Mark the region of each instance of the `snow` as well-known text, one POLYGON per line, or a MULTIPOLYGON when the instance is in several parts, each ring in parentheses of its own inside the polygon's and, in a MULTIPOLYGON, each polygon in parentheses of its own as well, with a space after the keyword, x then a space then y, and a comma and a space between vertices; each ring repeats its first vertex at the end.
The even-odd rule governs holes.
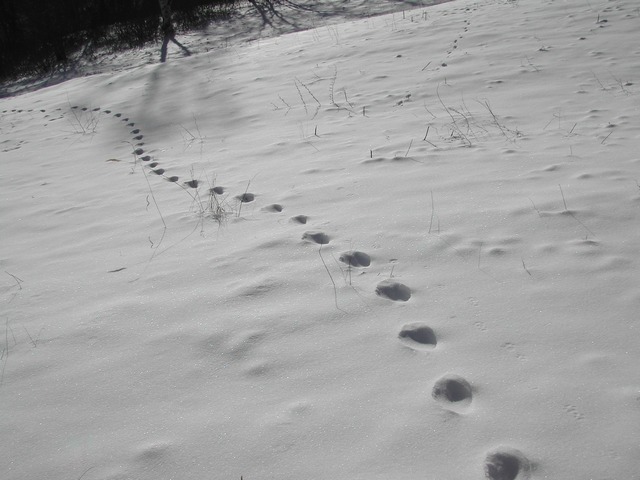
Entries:
POLYGON ((3 478, 14 479, 388 479, 553 478, 640 479, 640 379, 637 323, 640 299, 640 159, 638 151, 640 48, 635 41, 640 12, 634 1, 459 0, 429 7, 348 21, 196 51, 212 34, 185 41, 195 53, 187 57, 173 44, 166 63, 157 63, 157 50, 131 52, 137 64, 96 73, 1 100, 0 329, 0 454, 3 478))

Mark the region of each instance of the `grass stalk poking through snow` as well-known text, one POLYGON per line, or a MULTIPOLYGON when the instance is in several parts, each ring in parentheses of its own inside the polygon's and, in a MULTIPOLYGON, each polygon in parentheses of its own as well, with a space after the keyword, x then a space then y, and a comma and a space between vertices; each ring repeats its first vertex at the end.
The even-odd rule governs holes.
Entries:
POLYGON ((22 284, 24 281, 15 275, 5 270, 5 273, 13 278, 17 285, 19 290, 22 290, 22 284))
POLYGON ((0 387, 3 383, 5 370, 6 368, 6 364, 8 360, 9 349, 8 342, 8 320, 7 318, 5 329, 5 345, 0 352, 0 361, 2 361, 2 367, 0 371, 0 387))
POLYGON ((8 316, 5 323, 5 345, 0 354, 0 361, 2 361, 2 366, 0 372, 0 387, 3 383, 10 349, 9 344, 9 338, 8 334, 10 329, 13 337, 14 347, 17 343, 14 332, 9 325, 9 321, 8 316))
POLYGON ((431 234, 432 230, 434 217, 435 213, 435 209, 434 200, 433 191, 430 192, 431 196, 431 212, 429 228, 428 233, 431 234))
MULTIPOLYGON (((440 85, 438 85, 436 89, 436 94, 439 101, 441 105, 450 118, 452 122, 451 127, 452 128, 451 137, 455 138, 459 138, 466 146, 471 147, 472 143, 468 136, 464 133, 459 125, 457 120, 453 114, 451 109, 445 105, 439 92, 440 85)), ((468 125, 468 121, 467 119, 467 127, 468 125)))
MULTIPOLYGON (((149 190, 149 193, 151 197, 165 229, 166 231, 167 225, 160 209, 152 188, 147 175, 144 168, 142 168, 142 171, 149 190)), ((138 154, 134 153, 134 161, 137 165, 137 155, 138 154)))
POLYGON ((303 104, 304 109, 306 114, 308 115, 308 108, 305 100, 300 89, 298 84, 298 80, 296 79, 294 82, 294 84, 298 93, 299 96, 303 104))
POLYGON ((100 118, 99 114, 93 109, 87 108, 79 109, 73 106, 68 101, 70 113, 74 116, 73 120, 69 120, 69 122, 73 128, 75 133, 85 135, 91 134, 92 135, 96 133, 100 118))
POLYGON ((529 276, 532 276, 531 272, 529 270, 526 266, 523 258, 521 256, 522 264, 522 265, 524 269, 529 276))
POLYGON ((215 176, 210 181, 207 178, 208 186, 207 195, 205 201, 201 196, 199 191, 200 183, 194 179, 193 168, 191 174, 192 180, 187 181, 184 185, 176 184, 181 188, 192 198, 191 208, 196 207, 196 210, 201 219, 208 218, 212 218, 221 226, 230 214, 233 209, 227 203, 222 195, 223 191, 220 187, 215 187, 215 176), (192 188, 195 193, 190 192, 192 188))
POLYGON ((322 244, 320 244, 318 252, 322 263, 327 273, 328 274, 333 287, 334 295, 334 301, 336 309, 342 312, 347 313, 339 307, 338 302, 337 288, 336 284, 324 259, 321 252, 322 248, 322 244))
POLYGON ((247 186, 244 193, 243 194, 241 200, 240 198, 240 203, 238 209, 236 217, 239 218, 241 213, 242 207, 243 202, 244 204, 244 199, 249 189, 251 182, 251 180, 249 180, 247 184, 247 186))
POLYGON ((567 212, 568 212, 568 210, 565 198, 561 185, 560 184, 558 185, 560 190, 564 206, 564 211, 567 212))
POLYGON ((569 215, 579 224, 590 234, 595 237, 595 233, 588 228, 584 223, 577 218, 573 212, 569 210, 567 206, 566 201, 561 185, 559 183, 559 187, 561 194, 562 198, 564 207, 564 212, 569 215))
POLYGON ((498 118, 494 112, 488 100, 486 99, 479 103, 485 107, 491 116, 493 123, 500 131, 503 136, 508 140, 514 142, 517 138, 522 136, 522 134, 517 128, 514 130, 505 126, 498 118))
POLYGON ((334 73, 330 81, 329 90, 329 99, 331 104, 337 107, 339 107, 337 103, 335 101, 334 93, 334 89, 337 78, 337 68, 334 64, 334 73))
POLYGON ((322 106, 321 102, 318 99, 313 93, 307 85, 297 78, 295 78, 295 84, 299 94, 302 100, 305 109, 305 113, 309 114, 308 113, 307 105, 304 99, 301 91, 299 85, 303 87, 307 92, 314 100, 317 104, 316 109, 312 117, 312 119, 316 117, 319 111, 322 106))
POLYGON ((77 480, 81 480, 89 471, 95 468, 95 466, 94 466, 87 468, 81 475, 77 480))
POLYGON ((209 189, 209 195, 206 206, 206 210, 207 214, 221 225, 225 220, 229 213, 225 206, 224 202, 220 200, 219 196, 216 192, 214 187, 209 189))
POLYGON ((405 158, 407 157, 409 153, 413 143, 413 139, 411 139, 411 140, 408 147, 407 151, 406 151, 404 156, 405 158))
POLYGON ((197 135, 194 134, 182 124, 178 124, 184 131, 188 137, 183 136, 183 139, 185 146, 184 150, 187 151, 196 140, 200 145, 200 153, 202 154, 204 139, 200 130, 195 114, 192 114, 194 124, 197 135))

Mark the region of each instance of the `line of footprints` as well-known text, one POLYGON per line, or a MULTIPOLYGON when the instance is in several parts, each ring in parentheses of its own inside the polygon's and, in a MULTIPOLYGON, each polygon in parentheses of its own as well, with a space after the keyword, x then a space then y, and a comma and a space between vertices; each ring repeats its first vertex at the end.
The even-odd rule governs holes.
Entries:
MULTIPOLYGON (((484 462, 484 472, 487 479, 494 480, 519 480, 528 479, 533 469, 531 462, 517 449, 501 445, 487 453, 484 462)), ((432 390, 433 398, 451 411, 461 413, 472 403, 473 388, 467 380, 460 376, 447 373, 436 381, 432 390)), ((400 341, 414 350, 430 350, 436 347, 437 339, 434 330, 423 322, 404 324, 398 335, 400 341)), ((179 176, 167 176, 166 172, 152 156, 145 154, 143 136, 139 128, 135 128, 135 123, 120 113, 114 113, 113 116, 126 123, 127 127, 133 128, 130 132, 135 143, 133 153, 144 162, 156 174, 173 183, 179 182, 179 176)), ((378 296, 394 301, 407 302, 411 297, 411 288, 390 278, 377 284, 375 292, 378 296)), ((364 252, 352 250, 341 254, 338 259, 350 268, 365 268, 371 266, 371 257, 364 252)), ((302 236, 302 240, 322 246, 330 243, 330 237, 321 231, 306 231, 302 236)), ((235 197, 240 203, 247 203, 254 201, 255 195, 247 191, 235 197)), ((182 183, 181 188, 198 188, 198 180, 192 179, 182 183)), ((277 203, 263 207, 265 211, 282 212, 283 207, 277 203)), ((307 224, 308 216, 298 215, 291 218, 292 223, 307 224)), ((32 110, 20 110, 2 111, 3 114, 10 113, 32 112, 32 110)), ((224 187, 213 187, 213 193, 224 194, 224 187)), ((101 110, 98 106, 90 111, 111 114, 110 110, 101 110)), ((90 108, 74 106, 70 108, 86 112, 90 108)), ((43 108, 40 113, 47 113, 43 108)), ((58 117, 51 120, 56 120, 63 117, 58 117)))
MULTIPOLYGON (((532 465, 525 455, 517 449, 505 446, 499 446, 486 454, 484 465, 485 477, 491 480, 519 480, 528 479, 533 469, 532 465)), ((446 374, 437 380, 433 386, 432 393, 433 398, 452 411, 457 412, 462 412, 472 403, 473 389, 470 383, 462 377, 454 374, 446 374)), ((437 339, 434 330, 426 324, 419 322, 404 324, 398 335, 400 341, 414 350, 430 350, 436 347, 437 339)), ((395 301, 408 301, 411 296, 411 289, 403 284, 387 279, 377 284, 376 295, 395 301)), ((371 263, 370 256, 364 252, 356 251, 349 251, 341 254, 338 259, 352 268, 368 267, 371 263)), ((303 239, 320 245, 328 244, 330 240, 329 236, 321 232, 304 232, 303 239)))

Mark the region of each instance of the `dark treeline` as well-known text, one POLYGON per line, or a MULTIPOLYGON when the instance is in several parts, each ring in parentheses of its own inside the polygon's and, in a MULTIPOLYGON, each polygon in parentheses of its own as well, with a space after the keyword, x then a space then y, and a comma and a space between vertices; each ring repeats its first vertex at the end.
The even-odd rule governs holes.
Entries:
MULTIPOLYGON (((89 56, 97 48, 121 49, 139 46, 158 37, 160 24, 160 8, 158 0, 0 0, 0 79, 20 74, 30 74, 50 71, 68 62, 71 57, 79 52, 89 56)), ((171 0, 173 24, 178 28, 190 28, 230 14, 237 0, 171 0)))

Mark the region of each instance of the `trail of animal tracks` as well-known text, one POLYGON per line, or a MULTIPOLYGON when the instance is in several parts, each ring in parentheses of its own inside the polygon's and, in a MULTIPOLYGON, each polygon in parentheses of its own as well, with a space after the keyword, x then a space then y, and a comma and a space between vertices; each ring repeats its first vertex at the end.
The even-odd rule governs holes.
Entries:
POLYGON ((638 310, 640 306, 640 167, 638 126, 640 49, 636 41, 640 12, 634 1, 461 0, 316 28, 181 57, 171 51, 167 63, 149 63, 144 50, 138 66, 89 76, 0 100, 0 422, 2 477, 8 479, 295 479, 489 479, 561 478, 638 479, 640 394, 638 310))

